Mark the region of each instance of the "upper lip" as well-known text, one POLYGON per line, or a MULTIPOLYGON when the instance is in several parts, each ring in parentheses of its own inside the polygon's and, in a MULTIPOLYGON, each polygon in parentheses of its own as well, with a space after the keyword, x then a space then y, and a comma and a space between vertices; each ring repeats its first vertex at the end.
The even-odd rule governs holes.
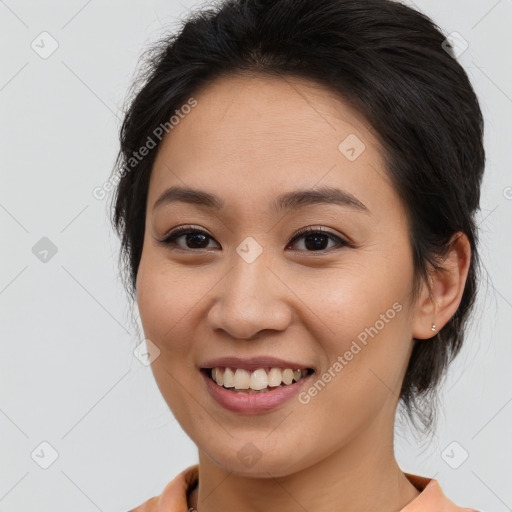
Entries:
POLYGON ((231 367, 254 371, 255 369, 270 367, 298 369, 304 369, 313 368, 312 366, 294 361, 286 360, 269 356, 259 356, 257 357, 248 358, 232 357, 225 357, 208 360, 199 365, 201 369, 220 367, 231 367))

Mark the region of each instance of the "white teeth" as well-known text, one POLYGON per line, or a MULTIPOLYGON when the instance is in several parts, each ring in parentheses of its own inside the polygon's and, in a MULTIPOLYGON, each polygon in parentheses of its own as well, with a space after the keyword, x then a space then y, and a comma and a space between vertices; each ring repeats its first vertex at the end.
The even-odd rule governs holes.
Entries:
POLYGON ((266 371, 263 369, 258 369, 252 373, 250 377, 249 388, 255 390, 259 390, 264 389, 268 387, 268 380, 266 371))
POLYGON ((292 369, 288 368, 282 372, 282 379, 284 384, 288 385, 292 383, 294 377, 294 373, 292 369))
MULTIPOLYGON (((234 373, 230 368, 226 368, 224 372, 223 379, 223 383, 224 387, 228 388, 232 388, 235 386, 234 381, 234 373)), ((216 369, 219 371, 220 373, 220 369, 216 369)))
POLYGON ((290 385, 293 381, 297 382, 309 374, 306 369, 294 369, 289 368, 283 369, 275 367, 269 369, 268 374, 266 369, 260 368, 251 373, 247 370, 238 368, 234 371, 230 368, 225 368, 217 367, 212 369, 212 378, 217 384, 226 388, 233 388, 236 390, 250 390, 259 391, 284 385, 290 385))
POLYGON ((237 369, 234 375, 234 385, 235 389, 247 389, 251 386, 249 386, 250 382, 250 376, 248 372, 244 369, 237 369))
POLYGON ((214 367, 212 376, 213 378, 217 383, 218 384, 222 386, 223 384, 223 375, 220 369, 221 368, 215 368, 214 367))
POLYGON ((268 385, 271 387, 275 387, 280 386, 282 379, 282 373, 280 369, 278 368, 271 368, 268 375, 268 385))

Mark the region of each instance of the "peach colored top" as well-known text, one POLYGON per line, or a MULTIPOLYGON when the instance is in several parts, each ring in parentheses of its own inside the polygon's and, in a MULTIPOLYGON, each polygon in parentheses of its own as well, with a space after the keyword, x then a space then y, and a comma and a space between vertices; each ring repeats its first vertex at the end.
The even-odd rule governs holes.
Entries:
MULTIPOLYGON (((168 483, 161 495, 151 498, 129 512, 188 512, 192 512, 188 504, 188 495, 197 484, 199 473, 199 464, 187 468, 177 475, 172 481, 168 483)), ((439 484, 436 480, 410 474, 404 473, 407 478, 416 488, 423 492, 398 512, 479 512, 473 509, 458 507, 444 495, 439 484)))

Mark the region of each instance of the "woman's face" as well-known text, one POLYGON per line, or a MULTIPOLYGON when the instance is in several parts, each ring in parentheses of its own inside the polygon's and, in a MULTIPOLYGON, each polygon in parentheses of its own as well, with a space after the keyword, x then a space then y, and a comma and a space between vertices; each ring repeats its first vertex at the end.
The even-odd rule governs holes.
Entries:
MULTIPOLYGON (((218 79, 194 97, 197 103, 164 138, 152 170, 148 195, 144 244, 137 280, 137 300, 145 336, 161 351, 152 366, 158 387, 179 423, 201 451, 223 468, 245 474, 283 476, 309 466, 341 450, 360 455, 362 450, 350 450, 360 444, 366 450, 392 439, 393 420, 401 385, 412 346, 415 313, 411 301, 413 266, 405 211, 385 172, 381 150, 374 133, 357 114, 332 93, 312 83, 294 78, 233 77, 218 79), (315 374, 297 383, 288 399, 266 410, 229 410, 214 399, 201 369, 213 358, 236 357, 245 360, 262 356, 279 358, 305 368, 315 369, 315 374), (215 196, 223 206, 176 198, 155 204, 170 187, 190 188, 215 196), (158 242, 181 226, 200 231, 194 235, 181 235, 167 246, 158 242), (317 192, 338 191, 319 201, 317 192), (313 232, 295 236, 308 226, 313 232), (310 191, 294 197, 298 191, 310 191)), ((236 393, 237 403, 258 396, 236 393)))

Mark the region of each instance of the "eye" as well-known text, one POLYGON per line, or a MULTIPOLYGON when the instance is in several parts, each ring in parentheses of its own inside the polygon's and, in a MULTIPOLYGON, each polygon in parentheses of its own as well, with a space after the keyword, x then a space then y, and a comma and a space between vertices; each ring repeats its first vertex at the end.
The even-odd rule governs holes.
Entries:
POLYGON ((207 249, 208 239, 214 239, 204 231, 185 226, 181 226, 166 236, 163 240, 159 240, 160 243, 166 246, 177 246, 177 247, 185 250, 190 249, 207 249), (185 247, 176 242, 183 237, 184 239, 185 247))
POLYGON ((303 239, 305 243, 304 245, 308 252, 315 252, 322 251, 326 249, 325 245, 330 241, 335 241, 341 246, 349 246, 349 243, 323 228, 313 227, 307 227, 298 232, 287 247, 291 247, 297 240, 303 239))
MULTIPOLYGON (((208 245, 209 241, 215 241, 212 237, 204 231, 188 226, 181 226, 173 231, 162 240, 157 241, 161 244, 167 246, 173 246, 185 250, 201 250, 208 249, 208 245), (178 243, 179 239, 183 239, 183 244, 178 243)), ((289 248, 302 238, 306 244, 304 246, 308 252, 317 252, 326 250, 329 241, 334 241, 340 246, 349 246, 350 244, 342 239, 338 236, 322 228, 314 227, 306 227, 299 231, 293 238, 286 248, 289 248)))

